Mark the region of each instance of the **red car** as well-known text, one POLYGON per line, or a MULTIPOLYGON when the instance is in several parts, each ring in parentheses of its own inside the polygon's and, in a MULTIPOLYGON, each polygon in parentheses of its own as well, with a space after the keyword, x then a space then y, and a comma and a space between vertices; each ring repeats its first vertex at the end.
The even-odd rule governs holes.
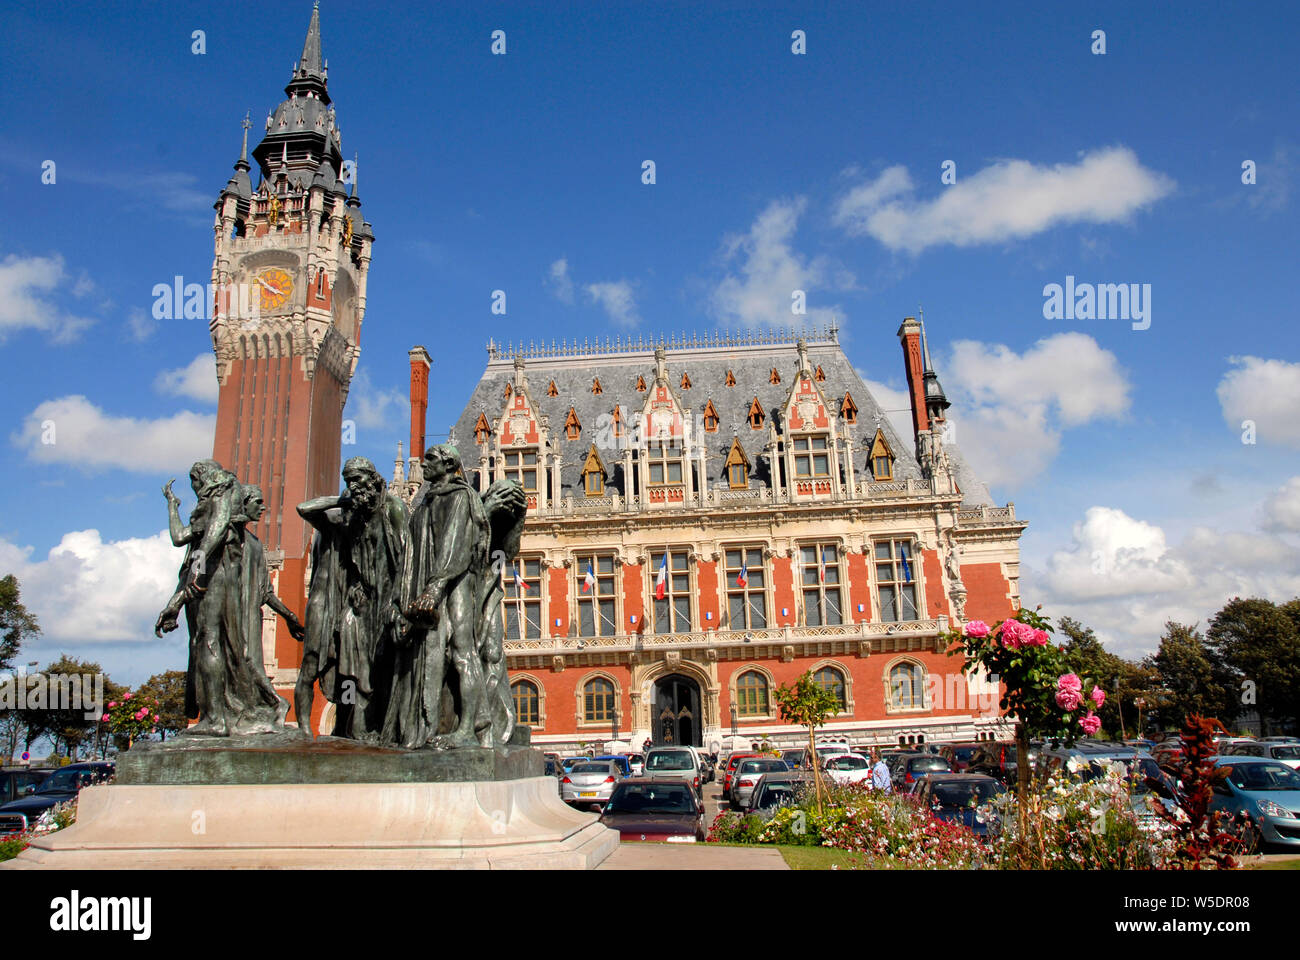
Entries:
POLYGON ((599 819, 602 824, 618 831, 622 841, 673 842, 704 842, 706 838, 703 806, 688 783, 680 779, 658 779, 634 778, 617 784, 599 819))

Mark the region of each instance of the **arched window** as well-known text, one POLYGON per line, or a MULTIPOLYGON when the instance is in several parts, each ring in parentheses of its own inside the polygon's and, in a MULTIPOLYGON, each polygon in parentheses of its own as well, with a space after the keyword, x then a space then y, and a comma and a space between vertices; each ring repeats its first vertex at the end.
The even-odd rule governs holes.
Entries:
POLYGON ((612 721, 615 708, 615 694, 612 682, 602 677, 597 677, 587 682, 584 686, 584 721, 589 722, 612 721))
POLYGON ((834 667, 826 666, 816 671, 813 677, 814 683, 820 688, 833 694, 838 700, 840 713, 847 711, 847 702, 845 682, 843 673, 834 667))
POLYGON ((925 680, 925 670, 921 664, 913 661, 905 661, 892 667, 889 674, 889 694, 891 706, 895 709, 924 708, 925 680))
POLYGON ((769 687, 766 677, 757 671, 751 670, 740 675, 736 682, 736 703, 737 715, 741 717, 764 716, 769 715, 769 687))
POLYGON ((510 685, 518 724, 535 726, 540 724, 540 693, 536 684, 526 680, 519 680, 510 685))

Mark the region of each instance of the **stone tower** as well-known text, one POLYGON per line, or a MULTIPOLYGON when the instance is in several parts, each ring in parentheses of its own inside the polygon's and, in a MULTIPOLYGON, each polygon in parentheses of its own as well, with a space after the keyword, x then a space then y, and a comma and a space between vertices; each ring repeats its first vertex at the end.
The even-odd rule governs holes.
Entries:
MULTIPOLYGON (((216 203, 213 287, 217 292, 210 326, 220 390, 213 456, 245 482, 261 485, 268 511, 256 529, 276 570, 277 591, 290 606, 302 611, 310 532, 295 510, 297 502, 339 490, 342 413, 359 354, 373 232, 362 216, 354 164, 343 161, 340 129, 327 87, 327 65, 322 59, 319 10, 314 8, 305 42, 282 101, 265 120, 265 134, 252 153, 260 181, 254 189, 248 150, 249 119, 244 120, 243 146, 233 174, 216 203)), ((267 644, 267 666, 298 664, 298 645, 286 634, 267 644)))

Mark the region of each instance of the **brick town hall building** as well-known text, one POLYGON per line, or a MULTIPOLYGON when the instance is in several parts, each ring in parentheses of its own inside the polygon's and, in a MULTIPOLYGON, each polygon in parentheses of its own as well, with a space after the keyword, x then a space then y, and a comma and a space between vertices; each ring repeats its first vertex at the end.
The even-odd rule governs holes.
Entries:
MULTIPOLYGON (((996 708, 977 709, 986 682, 959 677, 959 662, 942 651, 939 633, 962 619, 1002 619, 1018 606, 1018 539, 1025 526, 1010 505, 998 508, 943 431, 947 402, 928 358, 922 324, 908 317, 899 330, 912 414, 912 436, 900 438, 829 330, 547 349, 489 347, 487 366, 453 431, 467 478, 481 490, 497 478, 514 477, 527 491, 529 509, 519 562, 505 572, 508 664, 520 722, 532 728, 534 742, 564 749, 653 740, 713 746, 731 738, 797 743, 802 733, 778 717, 773 690, 807 670, 838 695, 842 708, 820 733, 859 744, 1005 735, 996 708), (949 679, 931 691, 925 680, 932 673, 949 679)), ((318 11, 313 11, 303 53, 253 155, 261 176, 253 189, 247 144, 216 204, 213 283, 254 285, 259 300, 255 317, 238 316, 230 300, 219 296, 211 326, 220 391, 213 456, 245 482, 260 483, 269 512, 254 530, 266 546, 277 592, 295 611, 305 611, 311 532, 293 509, 299 501, 339 491, 342 413, 357 361, 374 233, 361 214, 356 181, 345 189, 341 135, 327 87, 318 11)), ((411 349, 411 458, 397 462, 391 488, 409 500, 417 491, 431 363, 423 347, 411 349)), ((266 610, 263 659, 278 690, 290 700, 302 648, 266 610)))

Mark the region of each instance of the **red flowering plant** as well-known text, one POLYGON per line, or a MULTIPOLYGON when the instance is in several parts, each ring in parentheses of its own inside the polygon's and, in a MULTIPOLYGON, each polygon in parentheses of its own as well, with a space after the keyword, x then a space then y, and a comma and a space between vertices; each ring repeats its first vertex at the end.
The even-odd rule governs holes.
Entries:
POLYGON ((140 695, 127 692, 122 696, 121 700, 108 702, 105 711, 101 717, 101 723, 105 723, 117 742, 125 742, 128 749, 133 742, 143 736, 157 732, 158 714, 158 703, 148 695, 140 695))
POLYGON ((1093 679, 1068 672, 1062 648, 1053 643, 1051 620, 1039 613, 1040 607, 1034 610, 1020 609, 1015 616, 990 626, 979 620, 968 621, 960 630, 948 632, 946 638, 951 644, 949 655, 964 657, 962 673, 982 672, 1001 682, 1003 693, 999 704, 1005 715, 1016 719, 1018 793, 1022 806, 1027 797, 1029 784, 1029 742, 1031 735, 1062 741, 1068 746, 1081 734, 1095 734, 1101 723, 1094 710, 1104 703, 1105 693, 1093 679))

